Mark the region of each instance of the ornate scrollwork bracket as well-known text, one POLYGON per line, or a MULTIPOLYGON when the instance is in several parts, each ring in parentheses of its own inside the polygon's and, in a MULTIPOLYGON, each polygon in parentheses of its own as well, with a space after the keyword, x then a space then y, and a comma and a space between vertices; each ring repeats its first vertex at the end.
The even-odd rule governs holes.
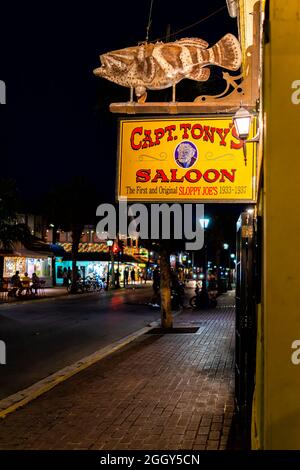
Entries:
POLYGON ((231 101, 236 94, 241 100, 241 95, 243 95, 244 89, 244 78, 243 74, 232 76, 227 72, 223 72, 223 78, 226 82, 225 88, 223 92, 217 95, 200 95, 195 98, 194 102, 204 102, 206 103, 211 102, 215 102, 223 98, 223 99, 227 97, 231 101))
POLYGON ((242 101, 244 107, 256 107, 256 101, 259 95, 258 88, 258 53, 253 45, 247 48, 246 55, 246 63, 242 74, 236 75, 231 75, 227 72, 223 72, 223 79, 225 80, 226 84, 223 92, 216 95, 201 95, 196 97, 194 101, 196 103, 202 103, 209 106, 214 106, 221 104, 230 107, 238 107, 242 101))

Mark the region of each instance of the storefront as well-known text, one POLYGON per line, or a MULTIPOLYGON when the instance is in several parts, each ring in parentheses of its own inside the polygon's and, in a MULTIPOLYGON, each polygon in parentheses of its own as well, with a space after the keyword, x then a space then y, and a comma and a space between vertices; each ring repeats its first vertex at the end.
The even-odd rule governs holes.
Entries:
MULTIPOLYGON (((94 275, 98 276, 102 279, 107 279, 107 274, 109 267, 109 261, 98 261, 80 260, 76 263, 82 278, 86 278, 86 277, 94 275)), ((57 285, 63 285, 63 275, 64 269, 72 269, 72 260, 64 260, 61 258, 56 258, 56 281, 57 285)))
POLYGON ((52 266, 51 268, 52 259, 51 257, 33 253, 28 253, 28 256, 4 256, 3 273, 3 277, 10 279, 18 270, 22 279, 26 271, 31 278, 33 273, 34 273, 41 279, 45 280, 48 287, 52 285, 52 266))
MULTIPOLYGON (((112 269, 112 257, 108 246, 104 243, 80 243, 78 255, 76 264, 83 279, 92 275, 96 275, 107 281, 108 273, 111 277, 112 269)), ((119 269, 119 281, 121 285, 124 283, 124 271, 130 272, 128 276, 129 284, 131 281, 131 272, 134 271, 134 276, 135 282, 141 282, 145 279, 147 266, 145 261, 148 257, 148 252, 143 251, 137 256, 134 248, 129 248, 125 247, 122 255, 114 254, 113 267, 115 275, 119 269)), ((64 270, 72 270, 71 249, 71 243, 62 243, 61 245, 67 254, 63 257, 56 257, 55 264, 56 285, 63 285, 63 274, 64 270)))

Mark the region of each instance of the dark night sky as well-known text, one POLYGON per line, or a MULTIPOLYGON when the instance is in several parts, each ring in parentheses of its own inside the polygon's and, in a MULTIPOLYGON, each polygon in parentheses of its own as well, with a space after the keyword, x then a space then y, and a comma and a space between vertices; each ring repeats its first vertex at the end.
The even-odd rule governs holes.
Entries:
MULTIPOLYGON (((112 201, 114 195, 117 131, 117 116, 109 113, 108 108, 110 102, 128 100, 129 90, 94 76, 92 70, 99 65, 99 54, 132 45, 145 39, 150 0, 135 0, 103 2, 99 0, 82 2, 60 1, 43 2, 34 0, 27 2, 6 2, 6 6, 1 5, 0 60, 0 79, 5 80, 7 88, 7 106, 0 106, 0 140, 1 174, 16 178, 24 200, 29 200, 31 204, 54 184, 76 175, 86 175, 95 183, 104 202, 112 201)), ((154 0, 150 40, 164 37, 169 23, 172 33, 205 17, 221 7, 225 7, 222 11, 200 24, 173 37, 200 37, 212 44, 228 32, 236 33, 236 20, 229 17, 225 0, 175 2, 171 0, 154 0)), ((178 98, 187 96, 191 89, 192 81, 184 80, 178 87, 178 98)), ((155 94, 150 92, 149 101, 166 99, 171 91, 155 94)), ((240 212, 236 206, 234 213, 240 212)), ((221 209, 227 212, 229 207, 221 209)))

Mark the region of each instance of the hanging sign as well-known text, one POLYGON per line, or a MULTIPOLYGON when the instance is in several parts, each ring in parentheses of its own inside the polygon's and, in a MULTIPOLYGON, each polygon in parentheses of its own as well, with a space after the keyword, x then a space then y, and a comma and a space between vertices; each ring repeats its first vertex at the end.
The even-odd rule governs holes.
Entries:
MULTIPOLYGON (((245 144, 248 151, 244 152, 242 141, 238 139, 231 117, 213 118, 192 118, 176 117, 171 119, 157 118, 140 120, 134 119, 120 119, 119 124, 119 135, 117 189, 117 195, 118 199, 126 197, 130 201, 153 202, 157 201, 184 202, 188 201, 205 202, 250 202, 255 200, 256 152, 256 143, 245 144)), ((256 123, 254 118, 249 139, 255 134, 256 123)))

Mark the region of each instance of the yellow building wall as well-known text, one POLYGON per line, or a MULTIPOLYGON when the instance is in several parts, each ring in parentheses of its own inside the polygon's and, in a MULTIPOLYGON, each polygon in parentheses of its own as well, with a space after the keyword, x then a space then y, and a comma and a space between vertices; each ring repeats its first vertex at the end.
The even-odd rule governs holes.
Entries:
MULTIPOLYGON (((264 334, 263 295, 262 300, 257 306, 257 314, 256 319, 257 323, 256 361, 255 385, 252 408, 251 442, 251 448, 254 450, 259 450, 263 448, 264 430, 264 334)), ((256 208, 256 215, 262 218, 263 212, 263 205, 264 201, 263 192, 263 188, 261 185, 256 208)), ((263 254, 264 245, 261 248, 263 254)), ((261 151, 261 147, 259 145, 259 152, 261 151)))
POLYGON ((270 42, 264 49, 264 115, 265 137, 264 168, 264 261, 263 314, 264 330, 263 334, 264 352, 264 403, 263 449, 300 449, 300 364, 296 364, 300 356, 292 346, 293 342, 300 339, 300 155, 300 2, 296 0, 270 0, 270 42))

